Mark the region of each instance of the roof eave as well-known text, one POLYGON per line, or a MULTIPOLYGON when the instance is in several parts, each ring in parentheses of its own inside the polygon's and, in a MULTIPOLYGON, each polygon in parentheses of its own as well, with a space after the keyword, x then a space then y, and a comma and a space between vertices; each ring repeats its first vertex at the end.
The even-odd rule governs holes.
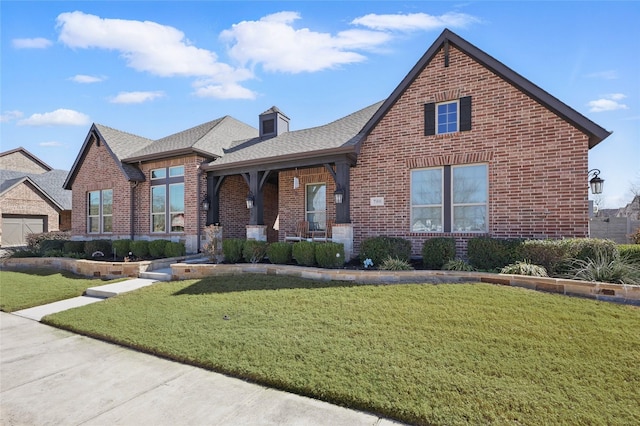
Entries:
POLYGON ((218 156, 209 152, 199 149, 191 147, 174 150, 156 153, 133 157, 129 157, 122 160, 123 162, 131 164, 135 163, 152 161, 175 157, 183 156, 188 155, 199 155, 206 158, 213 159, 218 157, 218 156))

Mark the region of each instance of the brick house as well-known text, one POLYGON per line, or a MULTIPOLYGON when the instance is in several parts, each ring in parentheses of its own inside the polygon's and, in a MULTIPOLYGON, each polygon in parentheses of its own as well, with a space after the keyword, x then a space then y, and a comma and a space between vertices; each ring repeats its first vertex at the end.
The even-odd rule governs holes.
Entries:
POLYGON ((26 245, 26 238, 29 233, 36 233, 61 230, 66 231, 71 229, 71 191, 63 190, 62 186, 68 172, 63 170, 55 170, 25 149, 21 147, 0 153, 0 243, 3 247, 20 246, 26 245))
POLYGON ((437 236, 453 236, 462 255, 469 239, 480 235, 534 238, 584 237, 588 236, 587 151, 607 137, 610 133, 451 31, 445 29, 387 99, 323 126, 289 132, 289 117, 274 106, 259 116, 257 130, 227 116, 154 142, 94 124, 64 185, 74 192, 73 234, 78 237, 141 238, 161 237, 184 240, 190 253, 199 250, 204 225, 221 224, 225 238, 234 237, 281 241, 303 220, 319 231, 332 224, 332 240, 344 243, 348 255, 357 255, 362 240, 381 234, 409 239, 417 256, 425 240, 437 236))

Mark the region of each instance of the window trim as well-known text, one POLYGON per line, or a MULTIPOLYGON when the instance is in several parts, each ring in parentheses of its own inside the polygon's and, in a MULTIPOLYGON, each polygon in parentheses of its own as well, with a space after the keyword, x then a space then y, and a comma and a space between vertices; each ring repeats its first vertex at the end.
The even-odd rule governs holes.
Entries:
POLYGON ((185 215, 186 203, 184 199, 185 193, 185 178, 184 176, 185 166, 183 165, 152 169, 150 171, 150 180, 152 183, 150 186, 150 197, 149 202, 150 206, 149 210, 150 228, 150 234, 184 234, 185 230, 177 231, 171 231, 171 218, 173 214, 180 214, 185 215), (183 210, 179 212, 171 212, 170 199, 170 187, 178 184, 182 184, 183 188, 182 192, 183 196, 183 210), (163 212, 153 212, 153 188, 164 188, 164 208, 163 212), (154 216, 160 216, 164 215, 164 229, 161 231, 154 230, 154 216), (152 178, 153 174, 159 170, 163 171, 164 177, 160 177, 152 178), (172 173, 177 170, 179 173, 172 173))
POLYGON ((87 207, 86 214, 87 220, 86 224, 87 234, 113 234, 113 188, 103 189, 91 191, 87 191, 87 207), (111 192, 111 214, 104 214, 104 192, 111 192), (91 215, 91 194, 95 194, 98 193, 98 214, 91 215), (112 218, 111 226, 111 230, 105 231, 104 220, 107 216, 112 218), (91 231, 91 219, 94 218, 98 223, 98 231, 91 231))
POLYGON ((470 233, 483 234, 488 232, 489 226, 489 163, 476 163, 417 168, 410 170, 410 184, 409 203, 410 213, 409 232, 422 234, 435 233, 470 233), (419 231, 413 230, 413 207, 437 207, 437 204, 431 205, 414 205, 412 197, 414 181, 412 172, 421 170, 440 170, 441 176, 442 204, 440 205, 442 210, 442 231, 419 231), (471 166, 485 166, 486 191, 484 203, 454 203, 454 169, 457 168, 472 167, 471 166), (454 211, 455 207, 463 207, 466 206, 485 206, 486 216, 483 230, 465 230, 459 231, 454 229, 454 211))
POLYGON ((451 99, 446 101, 437 103, 436 102, 424 103, 424 135, 427 136, 439 135, 443 136, 472 130, 472 96, 466 96, 453 100, 451 99), (458 129, 456 132, 442 133, 437 133, 437 110, 436 106, 441 104, 455 102, 453 101, 458 101, 458 118, 457 116, 458 129))
MULTIPOLYGON (((436 103, 435 106, 435 135, 442 135, 456 133, 460 131, 460 103, 458 99, 448 101, 436 103), (455 104, 455 130, 449 131, 440 132, 439 129, 441 124, 440 118, 439 107, 446 106, 455 104)), ((451 122, 447 121, 442 124, 446 124, 447 128, 451 122)), ((447 112, 447 117, 449 114, 447 112)))
MULTIPOLYGON (((309 222, 309 227, 311 231, 323 231, 326 229, 327 203, 327 182, 315 182, 305 184, 305 196, 304 198, 305 220, 309 222), (308 204, 309 186, 314 186, 322 185, 325 189, 325 197, 324 210, 307 210, 308 204), (320 213, 324 214, 324 226, 314 227, 309 219, 309 214, 318 214, 320 213)), ((313 223, 318 223, 317 221, 313 223)))

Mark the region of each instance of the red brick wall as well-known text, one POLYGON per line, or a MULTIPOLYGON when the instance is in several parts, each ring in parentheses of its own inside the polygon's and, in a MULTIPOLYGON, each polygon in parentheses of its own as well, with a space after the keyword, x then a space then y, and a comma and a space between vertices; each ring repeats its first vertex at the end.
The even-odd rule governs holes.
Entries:
MULTIPOLYGON (((474 163, 487 163, 489 168, 489 235, 499 237, 586 237, 588 232, 587 169, 588 137, 452 46, 450 50, 450 66, 445 69, 443 54, 441 50, 379 123, 363 144, 357 167, 351 170, 351 216, 354 226, 355 252, 359 250, 359 242, 369 237, 380 235, 400 236, 412 240, 414 254, 419 254, 425 238, 444 234, 410 233, 410 169, 415 168, 474 163), (424 136, 424 103, 457 99, 464 96, 472 96, 472 131, 444 135, 424 136), (385 207, 369 207, 370 197, 384 197, 385 207)), ((459 249, 464 249, 468 238, 479 235, 452 233, 458 240, 459 249)))
POLYGON ((109 238, 130 238, 130 185, 122 171, 110 155, 103 143, 97 146, 95 140, 87 149, 86 155, 78 170, 72 185, 72 236, 88 239, 109 238), (113 232, 106 234, 87 234, 87 202, 88 192, 105 189, 113 189, 113 232))
POLYGON ((314 168, 283 171, 279 173, 279 188, 278 193, 280 206, 279 229, 279 239, 284 241, 285 233, 293 234, 295 230, 297 222, 305 219, 305 185, 313 183, 324 183, 327 185, 326 190, 326 219, 335 221, 335 204, 333 194, 335 190, 335 182, 325 167, 316 167, 314 168), (293 189, 293 177, 299 177, 299 188, 293 189))

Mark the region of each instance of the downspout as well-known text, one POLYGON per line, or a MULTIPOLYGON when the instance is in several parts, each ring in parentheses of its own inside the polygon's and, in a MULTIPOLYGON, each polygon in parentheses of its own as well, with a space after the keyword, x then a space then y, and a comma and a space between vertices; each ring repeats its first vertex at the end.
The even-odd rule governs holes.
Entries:
POLYGON ((130 204, 131 208, 130 213, 130 238, 133 242, 135 233, 135 189, 139 183, 136 181, 131 183, 130 188, 131 188, 130 195, 130 204))
POLYGON ((198 166, 199 172, 198 170, 197 187, 197 200, 196 198, 197 206, 197 253, 200 253, 201 249, 201 234, 202 230, 201 221, 201 181, 204 171, 200 166, 198 166))

